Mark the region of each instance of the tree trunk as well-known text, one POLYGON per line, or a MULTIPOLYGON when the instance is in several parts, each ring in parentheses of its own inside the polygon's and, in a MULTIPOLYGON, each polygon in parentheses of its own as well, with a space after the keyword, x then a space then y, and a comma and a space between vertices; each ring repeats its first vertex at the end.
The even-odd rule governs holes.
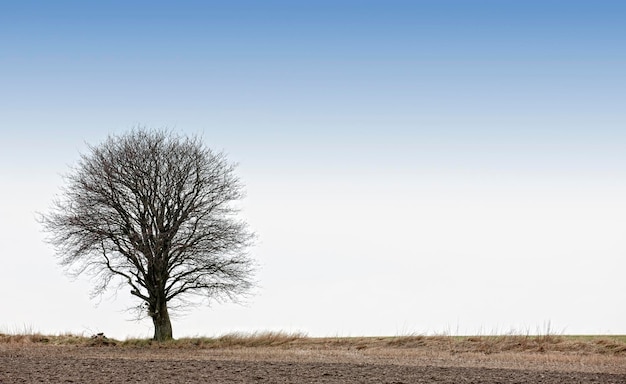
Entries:
POLYGON ((169 315, 167 308, 167 303, 163 302, 152 315, 153 322, 154 326, 154 335, 153 340, 158 341, 162 341, 171 340, 173 337, 172 331, 172 327, 169 315))

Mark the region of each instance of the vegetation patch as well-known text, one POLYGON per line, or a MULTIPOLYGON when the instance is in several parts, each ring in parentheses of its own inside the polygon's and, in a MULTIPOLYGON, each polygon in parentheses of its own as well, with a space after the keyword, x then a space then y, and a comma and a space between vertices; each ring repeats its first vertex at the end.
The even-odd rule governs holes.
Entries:
POLYGON ((355 337, 313 338, 301 333, 271 332, 259 332, 250 334, 240 333, 233 333, 215 337, 193 337, 176 339, 160 342, 149 339, 129 339, 122 341, 108 338, 102 334, 94 335, 89 337, 69 334, 55 335, 43 335, 39 333, 21 334, 0 334, 0 344, 72 345, 94 347, 106 346, 120 348, 220 349, 267 348, 313 350, 360 350, 366 349, 411 350, 425 350, 434 352, 494 354, 505 353, 544 353, 553 352, 586 355, 596 354, 603 355, 626 355, 626 336, 603 336, 525 335, 475 336, 434 336, 418 335, 387 337, 355 337))

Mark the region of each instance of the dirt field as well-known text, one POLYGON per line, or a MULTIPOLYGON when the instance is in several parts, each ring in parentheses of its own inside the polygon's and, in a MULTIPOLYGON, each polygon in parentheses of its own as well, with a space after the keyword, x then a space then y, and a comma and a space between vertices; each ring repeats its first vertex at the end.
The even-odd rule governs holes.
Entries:
POLYGON ((569 353, 557 352, 502 352, 492 353, 447 351, 430 348, 410 348, 370 347, 357 344, 343 345, 290 345, 279 347, 173 348, 67 345, 52 345, 37 343, 0 343, 0 383, 272 383, 592 383, 626 383, 626 357, 622 354, 569 353))

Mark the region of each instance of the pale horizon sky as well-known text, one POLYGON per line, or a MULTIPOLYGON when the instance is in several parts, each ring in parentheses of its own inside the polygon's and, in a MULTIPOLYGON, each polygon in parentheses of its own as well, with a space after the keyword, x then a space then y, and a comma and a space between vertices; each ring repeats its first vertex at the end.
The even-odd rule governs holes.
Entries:
POLYGON ((259 287, 244 305, 217 302, 174 319, 174 337, 272 330, 299 331, 315 336, 388 335, 441 332, 467 334, 546 331, 580 334, 626 334, 624 276, 626 254, 626 3, 620 1, 494 1, 480 0, 260 2, 151 1, 91 3, 64 0, 55 2, 4 2, 0 4, 0 235, 3 245, 0 332, 30 329, 46 333, 104 333, 116 338, 152 336, 152 321, 133 322, 124 309, 134 304, 126 289, 94 301, 89 298, 90 283, 85 278, 71 281, 58 265, 36 219, 37 212, 45 212, 63 184, 63 177, 87 146, 140 125, 202 136, 209 147, 227 152, 246 187, 243 215, 260 238, 250 254, 259 262, 259 287))

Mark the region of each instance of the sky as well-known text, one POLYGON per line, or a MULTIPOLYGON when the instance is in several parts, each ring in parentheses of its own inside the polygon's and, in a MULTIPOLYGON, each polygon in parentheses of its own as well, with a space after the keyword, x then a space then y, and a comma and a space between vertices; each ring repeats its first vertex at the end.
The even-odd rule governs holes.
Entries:
POLYGON ((135 304, 126 288, 91 300, 89 279, 66 277, 36 218, 47 211, 79 156, 111 134, 121 134, 135 127, 167 128, 184 135, 201 135, 208 147, 227 153, 247 189, 241 215, 259 236, 250 254, 258 263, 258 287, 242 303, 214 303, 178 314, 174 319, 174 337, 267 331, 303 332, 311 336, 526 333, 626 334, 626 292, 623 279, 626 262, 626 6, 623 1, 530 0, 316 1, 122 1, 90 2, 1 1, 0 5, 0 235, 2 254, 0 332, 103 333, 118 338, 152 336, 151 320, 136 321, 125 309, 135 304))

